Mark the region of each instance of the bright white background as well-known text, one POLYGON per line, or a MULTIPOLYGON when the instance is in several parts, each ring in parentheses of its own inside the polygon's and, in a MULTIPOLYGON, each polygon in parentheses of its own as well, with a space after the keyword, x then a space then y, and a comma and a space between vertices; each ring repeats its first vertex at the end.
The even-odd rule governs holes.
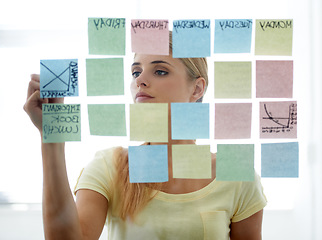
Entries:
MULTIPOLYGON (((322 134, 321 123, 321 49, 321 16, 322 10, 321 1, 317 0, 303 1, 281 0, 261 1, 257 0, 213 1, 200 0, 196 2, 168 0, 158 2, 149 0, 109 1, 67 1, 13 0, 6 2, 0 0, 0 162, 0 215, 0 239, 43 239, 41 209, 42 174, 39 135, 22 109, 26 96, 30 73, 39 73, 39 60, 51 58, 80 58, 80 97, 65 101, 81 103, 83 113, 87 112, 86 103, 130 103, 128 88, 130 76, 131 53, 127 42, 127 58, 125 58, 125 85, 127 98, 121 97, 86 98, 85 59, 87 55, 87 17, 124 17, 128 20, 136 18, 175 19, 197 18, 208 19, 232 18, 269 19, 280 18, 285 19, 294 18, 293 57, 275 57, 267 59, 294 59, 294 100, 298 100, 298 139, 300 147, 300 177, 296 179, 262 179, 269 202, 264 215, 263 230, 263 240, 292 239, 296 240, 309 239, 315 240, 322 239, 322 188, 321 138, 322 134)), ((89 135, 87 120, 85 116, 82 120, 82 143, 68 143, 66 152, 67 166, 71 187, 74 185, 81 169, 90 161, 97 150, 116 145, 129 145, 128 138, 93 137, 89 135)), ((249 60, 264 59, 243 55, 230 57, 213 55, 209 60, 209 75, 213 74, 213 60, 249 60)), ((213 87, 210 82, 206 100, 212 101, 213 87)), ((250 142, 259 140, 254 132, 250 142)), ((254 166, 260 170, 258 157, 254 166)), ((253 129, 257 130, 255 115, 253 129)), ((211 141, 212 149, 217 142, 211 141)), ((106 239, 106 230, 101 238, 106 239)), ((258 100, 252 100, 257 106, 258 100)))

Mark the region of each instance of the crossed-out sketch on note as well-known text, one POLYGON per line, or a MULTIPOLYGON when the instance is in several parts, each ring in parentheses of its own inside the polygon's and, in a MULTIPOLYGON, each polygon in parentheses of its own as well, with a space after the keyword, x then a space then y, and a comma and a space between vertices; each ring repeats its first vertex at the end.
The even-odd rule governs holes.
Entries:
POLYGON ((40 62, 41 66, 41 98, 56 98, 70 96, 78 96, 78 64, 77 60, 44 60, 40 62), (54 62, 54 68, 52 65, 54 62))

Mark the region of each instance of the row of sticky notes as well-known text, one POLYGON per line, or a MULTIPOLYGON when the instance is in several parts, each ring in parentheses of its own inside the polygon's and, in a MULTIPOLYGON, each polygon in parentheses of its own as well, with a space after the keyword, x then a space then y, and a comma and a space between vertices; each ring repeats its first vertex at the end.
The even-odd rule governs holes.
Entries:
MULTIPOLYGON (((169 112, 167 103, 147 103, 143 104, 130 104, 130 140, 135 141, 158 142, 168 142, 169 138, 169 112)), ((171 103, 171 139, 179 140, 200 139, 209 139, 209 128, 210 124, 209 103, 171 103)), ((80 141, 81 120, 80 113, 80 105, 68 104, 43 104, 43 133, 44 141, 49 142, 80 141), (64 111, 75 107, 79 111, 64 111)), ((294 101, 284 101, 282 102, 260 102, 260 114, 259 118, 261 138, 297 138, 297 103, 294 101)), ((215 139, 246 139, 251 137, 252 107, 252 103, 215 103, 215 139)), ((126 121, 125 104, 88 104, 88 114, 90 130, 91 135, 110 136, 127 136, 126 121)))
MULTIPOLYGON (((168 159, 168 145, 145 145, 141 146, 129 146, 129 168, 130 182, 134 183, 151 182, 165 182, 169 180, 168 159)), ((216 160, 216 180, 221 181, 254 181, 254 144, 218 144, 218 150, 216 160)), ((209 145, 171 145, 172 156, 172 173, 174 178, 189 179, 206 179, 212 177, 212 161, 209 145)), ((261 145, 261 177, 298 177, 299 170, 298 147, 298 142, 290 142, 288 143, 273 143, 261 145)))
MULTIPOLYGON (((73 59, 58 59, 56 60, 41 60, 40 65, 40 88, 41 96, 45 98, 56 97, 78 96, 78 81, 77 60, 73 59)), ((86 59, 87 96, 124 95, 124 79, 123 58, 104 58, 102 59, 86 59)), ((261 98, 291 98, 293 95, 293 61, 272 61, 260 60, 256 62, 256 97, 261 98)), ((215 98, 252 98, 252 62, 215 62, 214 80, 215 93, 214 91, 215 98)))
MULTIPOLYGON (((211 48, 211 20, 206 19, 173 20, 173 33, 172 37, 173 45, 173 57, 183 58, 190 57, 206 57, 210 56, 211 48)), ((115 55, 125 55, 126 31, 126 18, 88 18, 88 45, 90 54, 115 55)), ((255 55, 284 55, 288 56, 292 55, 293 19, 261 19, 255 21, 255 55)), ((131 46, 132 52, 145 54, 162 55, 169 55, 169 21, 165 19, 131 19, 131 46)), ((252 36, 253 23, 253 19, 215 19, 214 28, 214 53, 250 53, 252 36)))

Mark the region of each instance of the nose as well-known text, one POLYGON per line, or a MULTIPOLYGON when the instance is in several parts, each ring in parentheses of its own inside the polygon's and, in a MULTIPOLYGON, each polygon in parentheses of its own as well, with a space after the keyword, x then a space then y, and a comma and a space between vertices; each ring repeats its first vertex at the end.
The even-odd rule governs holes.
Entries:
POLYGON ((135 81, 136 81, 137 88, 138 87, 145 87, 149 86, 149 81, 148 83, 147 77, 145 73, 141 72, 139 76, 137 77, 135 81))

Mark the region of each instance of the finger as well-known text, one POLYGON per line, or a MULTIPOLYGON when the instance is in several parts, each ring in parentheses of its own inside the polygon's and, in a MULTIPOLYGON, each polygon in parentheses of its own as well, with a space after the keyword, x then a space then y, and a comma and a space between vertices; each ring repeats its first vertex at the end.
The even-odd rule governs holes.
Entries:
POLYGON ((60 103, 60 104, 64 103, 64 98, 51 98, 50 100, 49 98, 49 103, 60 103))
POLYGON ((40 82, 38 81, 39 79, 31 77, 31 79, 29 83, 27 95, 27 100, 35 91, 40 90, 40 82))
POLYGON ((31 80, 33 80, 37 82, 40 82, 40 75, 38 74, 31 74, 31 80))

